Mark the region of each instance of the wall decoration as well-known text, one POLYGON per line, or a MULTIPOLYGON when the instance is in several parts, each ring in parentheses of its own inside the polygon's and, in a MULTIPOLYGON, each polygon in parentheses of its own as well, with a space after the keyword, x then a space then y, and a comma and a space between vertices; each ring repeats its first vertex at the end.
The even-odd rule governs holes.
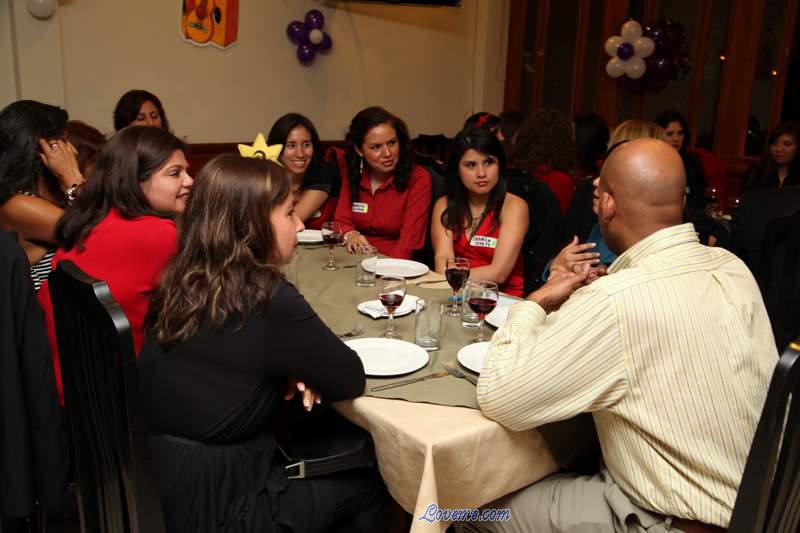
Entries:
POLYGON ((693 65, 688 50, 688 34, 683 25, 673 19, 663 18, 643 28, 637 21, 630 20, 622 26, 621 36, 612 36, 606 42, 604 51, 612 57, 606 66, 606 71, 609 76, 617 78, 626 73, 627 77, 621 81, 625 89, 637 93, 662 91, 670 81, 679 81, 688 78, 693 65))
POLYGON ((611 58, 606 65, 606 73, 616 79, 624 74, 631 79, 638 79, 645 75, 647 66, 644 60, 653 53, 655 46, 653 40, 643 35, 641 26, 636 20, 629 20, 622 25, 621 35, 611 37, 606 41, 604 49, 611 58))
POLYGON ((238 30, 239 0, 182 0, 182 10, 181 33, 185 41, 200 46, 213 45, 224 49, 235 43, 237 39, 238 30))
POLYGON ((287 35, 290 41, 298 46, 296 53, 297 57, 301 64, 310 65, 314 60, 318 52, 323 53, 329 52, 333 44, 330 35, 323 31, 324 21, 324 15, 318 10, 314 9, 307 12, 304 21, 291 21, 287 26, 287 35))

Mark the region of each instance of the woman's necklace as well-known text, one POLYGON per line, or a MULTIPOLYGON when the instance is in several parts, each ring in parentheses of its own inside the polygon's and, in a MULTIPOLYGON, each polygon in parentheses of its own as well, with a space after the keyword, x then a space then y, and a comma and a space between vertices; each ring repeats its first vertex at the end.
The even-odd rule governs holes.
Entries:
POLYGON ((478 227, 483 219, 486 211, 485 207, 476 215, 474 210, 470 206, 470 210, 472 221, 469 232, 471 236, 476 232, 478 227))

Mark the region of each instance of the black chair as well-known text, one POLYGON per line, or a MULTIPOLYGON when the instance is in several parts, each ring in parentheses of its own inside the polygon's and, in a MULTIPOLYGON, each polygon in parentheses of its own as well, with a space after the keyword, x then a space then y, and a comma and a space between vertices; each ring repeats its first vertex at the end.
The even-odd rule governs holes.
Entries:
POLYGON ((89 277, 71 262, 65 261, 59 264, 49 279, 63 379, 67 417, 70 429, 82 533, 163 533, 165 529, 155 467, 148 445, 148 430, 141 406, 137 371, 130 326, 122 310, 113 298, 106 283, 89 277))
POLYGON ((793 533, 800 530, 800 363, 800 339, 790 344, 781 356, 773 374, 760 420, 749 453, 729 526, 728 533, 793 533))
POLYGON ((448 160, 451 142, 451 140, 442 134, 431 135, 419 134, 416 138, 412 140, 412 145, 414 153, 418 155, 425 155, 430 156, 436 160, 440 165, 448 160))
POLYGON ((761 247, 761 254, 756 276, 770 318, 777 347, 780 351, 793 339, 800 336, 800 262, 800 210, 792 215, 773 219, 766 226, 761 247))

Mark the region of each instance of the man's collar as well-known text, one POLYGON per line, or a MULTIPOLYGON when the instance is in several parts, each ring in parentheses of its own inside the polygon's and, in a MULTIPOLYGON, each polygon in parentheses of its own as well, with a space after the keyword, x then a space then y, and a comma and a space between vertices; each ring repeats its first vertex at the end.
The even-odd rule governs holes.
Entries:
POLYGON ((692 222, 678 225, 668 227, 657 231, 643 239, 627 250, 616 259, 608 269, 609 274, 637 265, 640 261, 649 256, 655 254, 672 247, 690 242, 700 242, 692 222))

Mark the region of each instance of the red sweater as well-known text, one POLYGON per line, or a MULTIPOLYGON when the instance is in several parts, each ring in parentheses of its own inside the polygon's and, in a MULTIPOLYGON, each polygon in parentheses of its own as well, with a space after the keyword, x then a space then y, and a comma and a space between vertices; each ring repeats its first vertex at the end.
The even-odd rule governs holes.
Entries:
POLYGON ((342 224, 344 232, 358 230, 377 248, 379 253, 393 258, 410 259, 414 251, 422 248, 425 243, 431 200, 431 178, 427 170, 416 165, 412 167, 408 185, 404 191, 397 190, 393 175, 372 194, 369 175, 365 172, 361 178, 358 202, 351 202, 349 181, 343 178, 335 219, 342 224))
POLYGON ((541 164, 534 174, 536 178, 548 185, 551 190, 558 200, 561 209, 562 215, 566 214, 568 208, 575 190, 575 182, 570 175, 558 170, 551 169, 541 164))
MULTIPOLYGON (((157 287, 162 272, 175 252, 177 241, 176 225, 170 220, 152 216, 139 217, 131 220, 125 219, 115 210, 111 210, 107 216, 90 232, 83 244, 83 251, 78 251, 77 246, 66 252, 63 248, 58 249, 53 261, 53 268, 60 260, 70 260, 90 276, 107 282, 112 295, 122 309, 130 323, 135 352, 137 357, 143 341, 143 325, 148 306, 150 292, 157 287)), ((48 282, 44 283, 36 296, 44 311, 50 344, 53 354, 56 383, 59 399, 63 406, 63 389, 48 282)))

